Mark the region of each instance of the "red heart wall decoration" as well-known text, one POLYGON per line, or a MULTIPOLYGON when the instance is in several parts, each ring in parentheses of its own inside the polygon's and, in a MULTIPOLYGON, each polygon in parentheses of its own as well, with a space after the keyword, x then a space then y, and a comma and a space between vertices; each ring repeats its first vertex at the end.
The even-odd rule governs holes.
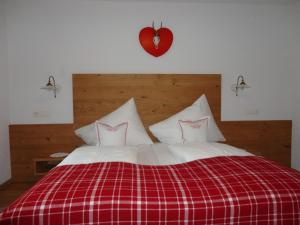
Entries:
POLYGON ((167 28, 165 28, 161 27, 160 29, 156 30, 154 28, 150 27, 145 27, 140 31, 139 36, 139 40, 142 47, 143 47, 145 51, 152 55, 156 57, 158 57, 164 54, 168 51, 172 44, 173 40, 173 35, 171 31, 167 28), (158 35, 159 37, 159 42, 155 44, 155 42, 154 37, 158 35))

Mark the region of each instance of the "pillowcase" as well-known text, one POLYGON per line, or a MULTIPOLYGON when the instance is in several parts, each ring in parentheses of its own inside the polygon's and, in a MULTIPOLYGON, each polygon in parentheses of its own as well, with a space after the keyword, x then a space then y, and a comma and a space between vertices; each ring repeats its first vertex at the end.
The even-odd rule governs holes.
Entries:
POLYGON ((210 118, 209 122, 208 123, 208 141, 213 142, 221 141, 225 141, 226 140, 222 133, 218 127, 215 121, 209 105, 206 97, 204 93, 203 95, 194 102, 193 105, 195 105, 199 107, 203 116, 209 116, 210 118))
POLYGON ((173 144, 182 143, 182 136, 180 127, 178 121, 181 120, 198 120, 202 118, 199 116, 201 112, 199 107, 193 105, 186 108, 180 112, 172 116, 165 120, 150 126, 149 128, 153 135, 161 142, 167 144, 173 144))
POLYGON ((170 144, 182 143, 182 139, 181 130, 178 121, 181 120, 189 120, 194 121, 199 120, 205 117, 209 117, 210 118, 208 122, 207 140, 211 142, 221 141, 225 141, 224 137, 219 129, 216 124, 212 114, 205 95, 203 95, 198 99, 190 106, 185 109, 161 122, 151 125, 149 128, 152 133, 159 141, 163 143, 170 144))
MULTIPOLYGON (((136 107, 135 102, 133 98, 132 98, 117 109, 111 113, 97 120, 102 123, 108 124, 111 126, 115 126, 125 121, 129 122, 128 123, 126 142, 127 145, 152 144, 153 143, 151 139, 148 135, 146 131, 138 114, 136 107)), ((85 143, 89 145, 97 145, 98 141, 97 136, 95 130, 95 122, 75 130, 75 134, 81 138, 82 138, 85 143)))
POLYGON ((193 121, 186 120, 188 121, 180 120, 178 121, 181 129, 182 141, 183 143, 198 142, 206 142, 207 140, 207 133, 208 123, 209 117, 205 117, 199 120, 193 121))
POLYGON ((95 124, 96 132, 99 145, 100 146, 125 146, 126 144, 126 138, 127 134, 128 122, 125 122, 115 126, 115 127, 96 121, 95 124))

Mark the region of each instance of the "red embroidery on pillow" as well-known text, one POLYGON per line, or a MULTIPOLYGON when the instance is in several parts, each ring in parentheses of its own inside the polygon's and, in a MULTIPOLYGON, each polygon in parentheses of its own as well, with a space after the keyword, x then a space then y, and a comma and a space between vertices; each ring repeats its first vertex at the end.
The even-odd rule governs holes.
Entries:
POLYGON ((183 143, 187 142, 186 141, 185 136, 184 138, 184 133, 182 125, 182 123, 187 124, 191 127, 195 129, 199 129, 204 125, 208 125, 208 123, 209 117, 207 116, 208 117, 204 117, 199 120, 194 121, 188 120, 178 120, 178 122, 180 126, 182 137, 183 143))
POLYGON ((104 127, 107 131, 114 132, 118 131, 119 129, 125 125, 126 125, 125 136, 125 143, 124 143, 126 146, 127 136, 128 122, 124 122, 117 125, 113 127, 107 124, 97 121, 95 123, 97 135, 97 138, 100 145, 101 143, 101 134, 99 129, 99 125, 100 126, 104 127))
POLYGON ((188 125, 192 126, 191 127, 196 129, 201 127, 203 124, 196 123, 192 123, 188 125))

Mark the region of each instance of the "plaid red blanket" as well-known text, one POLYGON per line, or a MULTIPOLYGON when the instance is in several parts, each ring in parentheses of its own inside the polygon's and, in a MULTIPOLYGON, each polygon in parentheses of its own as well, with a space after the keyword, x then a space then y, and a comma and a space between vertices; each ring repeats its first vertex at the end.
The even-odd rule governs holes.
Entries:
POLYGON ((249 224, 269 225, 274 224, 300 224, 300 173, 294 170, 283 167, 259 157, 248 156, 250 157, 219 157, 194 161, 182 164, 167 166, 147 166, 115 162, 65 166, 55 168, 27 192, 6 209, 0 217, 0 224, 28 225, 33 224, 38 225, 121 224, 211 224, 217 225, 236 224, 244 225, 249 224))

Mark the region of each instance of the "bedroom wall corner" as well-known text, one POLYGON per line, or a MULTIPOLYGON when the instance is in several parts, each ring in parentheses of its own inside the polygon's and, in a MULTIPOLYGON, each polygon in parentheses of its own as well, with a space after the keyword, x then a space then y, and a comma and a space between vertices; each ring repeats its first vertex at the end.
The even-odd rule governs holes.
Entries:
MULTIPOLYGON (((293 124, 292 145, 292 167, 300 171, 300 117, 300 92, 299 88, 300 80, 300 45, 297 43, 295 46, 295 53, 294 51, 295 57, 294 56, 295 61, 293 62, 294 68, 294 77, 295 75, 293 82, 293 96, 292 94, 293 100, 293 124)), ((296 23, 298 27, 297 28, 297 40, 299 40, 300 36, 300 2, 297 2, 297 6, 295 7, 296 23)))
POLYGON ((11 175, 10 155, 9 146, 9 136, 8 132, 9 118, 9 84, 8 61, 8 54, 6 32, 6 25, 5 14, 6 0, 0 0, 0 104, 1 108, 0 113, 0 185, 10 179, 11 175))

